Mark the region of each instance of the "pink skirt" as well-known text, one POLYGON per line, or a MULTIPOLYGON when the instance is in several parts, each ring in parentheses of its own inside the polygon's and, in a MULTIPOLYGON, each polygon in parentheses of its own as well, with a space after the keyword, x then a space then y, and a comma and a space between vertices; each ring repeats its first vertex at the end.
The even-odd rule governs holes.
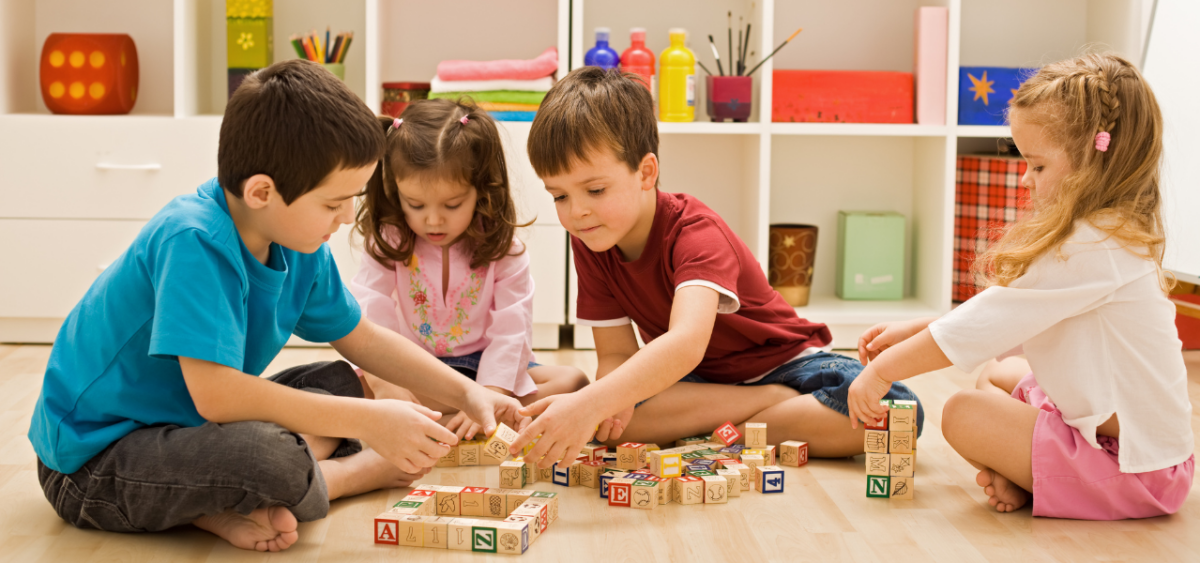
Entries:
POLYGON ((1101 449, 1094 449, 1077 430, 1064 422, 1061 413, 1037 384, 1031 372, 1023 378, 1012 393, 1013 397, 1039 409, 1032 442, 1033 516, 1093 520, 1113 520, 1153 517, 1175 513, 1183 504, 1192 486, 1194 467, 1194 456, 1175 466, 1145 473, 1120 473, 1118 459, 1119 439, 1103 436, 1096 437, 1101 449))

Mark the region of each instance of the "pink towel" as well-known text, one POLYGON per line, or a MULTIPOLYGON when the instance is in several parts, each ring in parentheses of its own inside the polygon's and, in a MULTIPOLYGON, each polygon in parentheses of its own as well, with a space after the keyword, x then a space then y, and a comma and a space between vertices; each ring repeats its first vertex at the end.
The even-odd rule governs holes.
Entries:
POLYGON ((557 48, 550 47, 535 59, 525 60, 503 60, 485 61, 447 60, 439 63, 437 69, 437 77, 444 81, 511 80, 531 80, 553 75, 558 68, 557 48))

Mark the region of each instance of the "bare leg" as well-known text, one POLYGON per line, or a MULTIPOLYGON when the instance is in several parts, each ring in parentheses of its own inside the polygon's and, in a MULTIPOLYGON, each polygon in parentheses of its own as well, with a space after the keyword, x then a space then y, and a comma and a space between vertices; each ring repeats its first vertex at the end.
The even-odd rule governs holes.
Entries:
POLYGON ((342 442, 342 438, 336 438, 316 436, 301 434, 315 458, 319 461, 328 459, 342 442))
POLYGON ((789 440, 800 440, 808 443, 810 457, 847 457, 864 453, 864 427, 852 429, 848 417, 826 406, 810 395, 795 397, 772 406, 750 417, 749 421, 767 423, 769 442, 776 444, 789 440))
POLYGON ((558 366, 544 365, 527 370, 537 386, 537 393, 518 398, 521 403, 526 406, 537 400, 550 396, 578 391, 589 384, 587 376, 579 369, 569 366, 558 366))
POLYGON ((976 389, 983 390, 1010 396, 1017 385, 1023 377, 1032 371, 1027 360, 1017 357, 1011 357, 1001 361, 991 360, 981 372, 976 385, 976 389))
POLYGON ((373 449, 368 448, 353 455, 334 459, 327 459, 319 462, 319 466, 325 481, 330 500, 361 494, 381 489, 406 487, 429 472, 428 468, 416 474, 409 474, 401 470, 381 456, 373 449))
POLYGON ((1033 484, 1032 467, 1032 437, 1039 410, 1020 401, 985 390, 966 390, 955 394, 946 403, 943 413, 942 431, 948 443, 971 464, 981 470, 976 479, 989 497, 989 503, 1000 512, 1013 512, 1026 504, 1033 484))
POLYGON ((610 440, 610 445, 631 441, 649 443, 668 444, 681 437, 707 434, 728 420, 740 425, 756 414, 782 402, 799 397, 799 392, 782 385, 743 386, 681 382, 675 384, 652 398, 636 409, 629 426, 618 440, 610 440))
POLYGON ((293 514, 286 508, 281 506, 255 509, 249 515, 243 515, 231 510, 216 515, 199 517, 193 524, 224 539, 234 546, 243 549, 249 550, 277 552, 288 548, 298 540, 297 521, 293 514))

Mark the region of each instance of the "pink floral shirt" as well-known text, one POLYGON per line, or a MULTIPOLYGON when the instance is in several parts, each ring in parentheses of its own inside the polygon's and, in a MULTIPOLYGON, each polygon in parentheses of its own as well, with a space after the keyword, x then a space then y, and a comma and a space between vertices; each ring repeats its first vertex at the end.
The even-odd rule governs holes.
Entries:
MULTIPOLYGON (((534 287, 528 252, 508 256, 479 268, 470 269, 470 257, 457 243, 449 249, 450 271, 447 294, 441 295, 443 265, 441 248, 419 238, 410 263, 388 268, 363 252, 362 267, 349 288, 360 304, 364 316, 379 325, 397 332, 439 357, 462 356, 483 351, 476 380, 479 384, 506 389, 518 397, 536 392, 536 386, 527 372, 527 365, 532 359, 532 303, 534 287)), ((514 240, 513 253, 522 250, 523 244, 514 240)))

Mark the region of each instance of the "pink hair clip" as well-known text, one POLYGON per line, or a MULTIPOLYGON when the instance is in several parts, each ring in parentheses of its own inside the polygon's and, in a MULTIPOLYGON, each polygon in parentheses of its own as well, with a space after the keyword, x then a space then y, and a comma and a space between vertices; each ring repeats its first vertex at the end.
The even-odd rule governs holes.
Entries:
POLYGON ((1111 137, 1110 133, 1106 131, 1103 131, 1096 134, 1095 139, 1095 149, 1101 152, 1106 152, 1111 141, 1111 137))
POLYGON ((469 118, 468 115, 465 115, 459 120, 461 124, 465 125, 469 122, 469 118))
POLYGON ((389 132, 400 127, 403 121, 401 118, 396 118, 393 122, 388 131, 389 132))

